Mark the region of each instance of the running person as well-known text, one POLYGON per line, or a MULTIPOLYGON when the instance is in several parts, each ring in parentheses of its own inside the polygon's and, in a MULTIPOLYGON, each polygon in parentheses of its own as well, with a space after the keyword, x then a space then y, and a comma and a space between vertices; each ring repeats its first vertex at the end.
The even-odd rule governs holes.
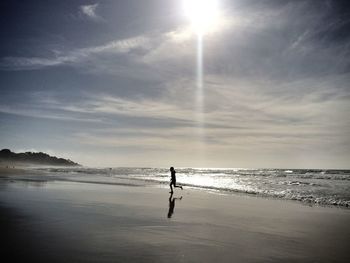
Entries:
POLYGON ((175 185, 173 186, 179 188, 183 189, 182 186, 177 186, 176 183, 176 172, 174 168, 175 167, 170 167, 171 177, 170 185, 171 191, 170 193, 173 193, 173 190, 172 185, 175 185))

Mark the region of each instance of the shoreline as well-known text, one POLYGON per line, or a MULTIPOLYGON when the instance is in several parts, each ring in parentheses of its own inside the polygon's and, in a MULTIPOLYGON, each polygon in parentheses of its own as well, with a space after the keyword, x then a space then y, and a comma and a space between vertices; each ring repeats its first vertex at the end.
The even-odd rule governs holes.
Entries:
MULTIPOLYGON (((116 180, 114 181, 98 181, 92 178, 92 180, 85 176, 79 177, 72 177, 68 176, 64 177, 58 174, 57 176, 48 176, 47 172, 36 167, 21 166, 13 168, 0 167, 0 180, 5 179, 21 181, 29 181, 52 182, 56 181, 95 184, 123 186, 135 186, 168 188, 168 182, 152 180, 143 181, 130 178, 131 179, 111 178, 116 180)), ((309 207, 321 207, 337 209, 343 209, 348 210, 350 207, 348 204, 344 205, 336 203, 332 204, 319 203, 305 200, 287 198, 283 198, 276 196, 264 194, 241 191, 237 190, 223 189, 217 189, 213 187, 197 186, 182 184, 187 189, 195 190, 222 195, 245 196, 270 200, 285 201, 300 204, 309 207)), ((48 168, 63 168, 62 167, 57 166, 48 168)))

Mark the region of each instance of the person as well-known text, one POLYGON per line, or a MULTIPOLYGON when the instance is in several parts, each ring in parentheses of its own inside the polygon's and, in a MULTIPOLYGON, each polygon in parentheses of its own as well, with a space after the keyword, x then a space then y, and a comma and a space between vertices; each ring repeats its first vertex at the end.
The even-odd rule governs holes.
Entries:
POLYGON ((172 184, 174 187, 181 188, 182 191, 183 189, 183 187, 181 186, 177 186, 176 183, 176 172, 174 168, 175 167, 170 167, 171 177, 170 186, 171 192, 169 193, 173 193, 173 189, 172 184))

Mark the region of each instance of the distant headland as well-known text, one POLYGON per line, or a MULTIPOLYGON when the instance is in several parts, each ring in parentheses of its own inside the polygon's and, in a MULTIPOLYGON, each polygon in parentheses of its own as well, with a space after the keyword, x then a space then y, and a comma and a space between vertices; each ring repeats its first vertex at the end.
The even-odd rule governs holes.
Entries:
POLYGON ((68 159, 59 158, 54 156, 51 156, 45 153, 41 152, 31 152, 15 153, 8 149, 2 149, 0 152, 0 164, 5 165, 20 165, 18 164, 27 165, 41 165, 64 166, 80 166, 80 164, 74 162, 68 159))

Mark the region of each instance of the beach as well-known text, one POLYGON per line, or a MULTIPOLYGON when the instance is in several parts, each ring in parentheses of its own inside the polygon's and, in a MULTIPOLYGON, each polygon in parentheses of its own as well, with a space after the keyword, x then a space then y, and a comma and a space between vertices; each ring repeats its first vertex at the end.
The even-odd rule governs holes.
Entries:
POLYGON ((258 197, 241 194, 224 194, 213 191, 205 191, 187 188, 183 190, 176 189, 174 195, 170 195, 167 185, 135 185, 69 181, 36 177, 16 176, 22 174, 21 170, 11 173, 2 168, 0 178, 1 231, 5 246, 5 253, 11 261, 20 260, 30 262, 349 262, 350 256, 348 249, 350 242, 350 210, 343 208, 315 206, 309 206, 299 202, 258 197))

